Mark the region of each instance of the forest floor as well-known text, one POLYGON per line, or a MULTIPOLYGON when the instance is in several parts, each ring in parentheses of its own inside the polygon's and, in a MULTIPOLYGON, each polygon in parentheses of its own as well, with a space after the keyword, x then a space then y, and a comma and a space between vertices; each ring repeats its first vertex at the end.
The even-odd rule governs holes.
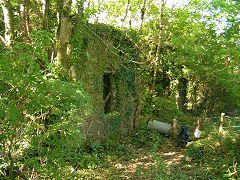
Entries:
MULTIPOLYGON (((155 174, 156 176, 157 171, 169 171, 167 174, 171 176, 172 167, 173 168, 181 164, 181 160, 184 156, 183 153, 184 149, 179 148, 175 148, 172 144, 166 144, 158 147, 158 152, 153 153, 151 148, 147 147, 135 148, 137 147, 132 147, 132 151, 135 155, 131 158, 125 158, 130 155, 126 154, 121 156, 126 156, 119 159, 115 159, 115 160, 108 164, 103 164, 103 166, 96 170, 96 174, 98 178, 103 179, 155 179, 155 174), (155 172, 152 171, 155 167, 155 172), (160 170, 156 168, 163 168, 160 170), (159 156, 159 159, 155 158, 159 156), (162 169, 166 168, 166 170, 162 169), (163 162, 164 164, 160 163, 163 162)), ((163 172, 158 172, 161 173, 163 172)))
POLYGON ((184 154, 184 148, 174 147, 172 142, 169 138, 161 137, 164 142, 158 141, 152 146, 149 146, 149 144, 135 144, 127 142, 122 142, 122 147, 108 155, 104 155, 105 161, 93 168, 88 169, 81 173, 86 175, 84 179, 130 179, 134 180, 141 179, 199 179, 194 167, 188 166, 184 160, 183 162, 184 154))

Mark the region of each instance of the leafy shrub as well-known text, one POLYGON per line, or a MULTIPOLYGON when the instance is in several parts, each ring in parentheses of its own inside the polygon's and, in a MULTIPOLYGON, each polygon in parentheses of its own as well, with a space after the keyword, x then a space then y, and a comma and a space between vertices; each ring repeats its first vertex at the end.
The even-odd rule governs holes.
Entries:
POLYGON ((229 133, 223 136, 220 136, 216 133, 211 133, 207 138, 196 141, 189 143, 185 152, 185 160, 192 164, 196 163, 206 168, 207 173, 209 177, 217 177, 221 178, 226 177, 234 179, 234 178, 238 177, 240 173, 238 165, 240 161, 240 154, 239 156, 240 148, 240 139, 239 135, 235 134, 229 133))
POLYGON ((175 101, 168 98, 162 97, 152 97, 148 95, 147 94, 146 100, 143 104, 143 108, 142 112, 144 116, 149 116, 152 118, 157 118, 165 122, 170 122, 172 123, 173 118, 176 116, 186 116, 182 112, 178 110, 176 105, 175 101))
POLYGON ((0 149, 2 152, 0 155, 0 169, 2 175, 13 179, 18 176, 27 178, 31 176, 37 178, 62 178, 68 175, 65 171, 70 172, 69 168, 78 162, 77 152, 80 148, 83 137, 81 129, 83 120, 91 113, 90 97, 85 93, 81 83, 74 82, 68 77, 63 75, 64 69, 53 62, 48 62, 46 48, 50 43, 50 39, 47 32, 33 32, 32 37, 32 44, 23 44, 19 43, 15 45, 12 51, 5 50, 0 56, 0 124, 0 149))
POLYGON ((151 130, 147 127, 147 123, 143 122, 140 125, 139 129, 135 132, 133 132, 131 139, 131 143, 132 143, 139 148, 143 146, 148 147, 152 147, 161 145, 166 143, 170 140, 167 137, 160 135, 157 131, 151 130))

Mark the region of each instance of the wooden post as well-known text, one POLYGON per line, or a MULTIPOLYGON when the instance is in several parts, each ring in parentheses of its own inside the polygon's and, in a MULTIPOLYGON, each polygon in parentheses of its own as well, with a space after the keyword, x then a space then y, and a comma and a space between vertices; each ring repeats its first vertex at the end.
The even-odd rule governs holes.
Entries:
POLYGON ((220 123, 221 121, 219 129, 219 135, 222 135, 223 131, 223 127, 224 117, 225 113, 221 113, 220 123))
POLYGON ((172 126, 172 134, 174 140, 177 136, 177 120, 174 118, 172 126))
POLYGON ((201 127, 201 118, 198 118, 197 124, 198 123, 197 127, 200 131, 201 127))

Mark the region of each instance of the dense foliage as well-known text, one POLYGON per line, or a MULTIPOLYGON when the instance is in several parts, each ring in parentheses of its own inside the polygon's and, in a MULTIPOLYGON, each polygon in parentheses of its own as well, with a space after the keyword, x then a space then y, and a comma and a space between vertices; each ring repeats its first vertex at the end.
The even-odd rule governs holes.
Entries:
MULTIPOLYGON (((86 168, 93 169, 100 166, 102 162, 106 162, 119 152, 118 158, 123 157, 125 151, 132 152, 128 145, 139 148, 144 147, 153 148, 152 159, 155 163, 152 167, 151 171, 156 178, 168 178, 171 173, 156 152, 159 144, 170 142, 166 138, 147 130, 146 125, 147 120, 156 119, 170 123, 175 116, 211 116, 216 113, 219 117, 220 112, 239 112, 240 88, 239 84, 240 36, 240 2, 236 0, 192 0, 182 5, 178 4, 171 6, 164 0, 107 0, 103 1, 81 0, 40 0, 0 0, 0 53, 0 178, 11 179, 21 178, 26 179, 70 179, 86 177, 79 171, 86 168), (86 89, 79 72, 85 74, 88 54, 87 48, 92 49, 86 42, 90 32, 85 28, 92 28, 96 44, 105 44, 96 48, 103 52, 95 55, 105 59, 112 57, 111 65, 115 72, 115 78, 116 94, 123 94, 127 99, 117 99, 116 107, 123 104, 122 109, 107 113, 109 109, 104 108, 106 114, 103 118, 103 125, 112 136, 107 138, 107 142, 100 144, 95 143, 89 144, 85 136, 89 130, 91 119, 94 115, 92 100, 86 89), (116 129, 124 126, 123 119, 130 122, 130 118, 136 121, 141 113, 143 127, 121 143, 118 138, 122 137, 116 129), (124 62, 120 66, 118 60, 124 62), (132 104, 136 104, 137 108, 133 108, 132 104)), ((184 163, 190 166, 201 165, 200 171, 207 178, 223 177, 235 179, 239 177, 239 136, 231 132, 220 137, 210 123, 202 139, 188 145, 185 155, 184 163), (221 158, 223 154, 226 159, 221 158)), ((147 178, 149 174, 145 176, 143 166, 138 166, 135 176, 147 178)), ((171 176, 177 179, 186 177, 181 172, 171 176)), ((100 132, 100 126, 96 125, 95 132, 100 132)), ((100 83, 103 79, 94 79, 100 83)), ((132 154, 126 158, 133 158, 132 154)))
POLYGON ((31 36, 32 40, 32 45, 28 45, 21 43, 16 44, 12 51, 2 50, 1 57, 1 114, 1 149, 2 153, 1 160, 1 167, 3 174, 8 175, 13 178, 14 170, 17 174, 20 172, 18 168, 25 171, 24 175, 28 178, 28 174, 34 169, 36 175, 40 173, 44 176, 48 177, 52 173, 56 176, 63 177, 62 169, 58 167, 74 159, 74 152, 79 151, 83 138, 81 130, 81 124, 86 116, 91 113, 90 99, 83 89, 82 83, 75 83, 62 76, 63 69, 52 62, 47 62, 45 49, 50 40, 47 32, 33 32, 31 36), (42 167, 49 166, 49 172, 41 172, 42 167))

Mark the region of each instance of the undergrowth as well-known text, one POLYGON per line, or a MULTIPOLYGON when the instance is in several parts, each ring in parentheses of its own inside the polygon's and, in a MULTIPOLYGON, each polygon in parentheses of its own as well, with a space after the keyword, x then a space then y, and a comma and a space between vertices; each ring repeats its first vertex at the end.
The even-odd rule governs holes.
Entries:
POLYGON ((212 132, 206 138, 196 141, 189 143, 185 152, 185 156, 184 161, 185 166, 191 167, 193 172, 198 170, 198 175, 202 175, 203 177, 210 178, 215 178, 224 179, 222 178, 231 179, 238 179, 240 175, 240 169, 239 165, 240 159, 240 135, 229 132, 223 135, 219 135, 217 132, 212 132))

